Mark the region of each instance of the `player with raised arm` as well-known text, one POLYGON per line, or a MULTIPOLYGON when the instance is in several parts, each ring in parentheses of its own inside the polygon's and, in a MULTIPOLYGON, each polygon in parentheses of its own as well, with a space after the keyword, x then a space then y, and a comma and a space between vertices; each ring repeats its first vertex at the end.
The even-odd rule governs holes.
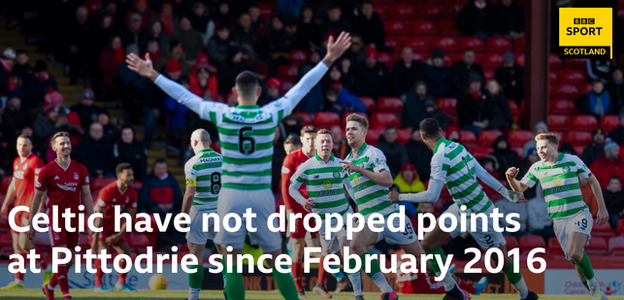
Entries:
MULTIPOLYGON (((103 248, 108 252, 110 246, 119 254, 130 254, 130 249, 126 237, 126 227, 130 226, 131 228, 134 223, 137 207, 138 196, 134 187, 134 176, 132 165, 126 163, 122 163, 116 166, 116 172, 117 180, 107 185, 99 191, 97 201, 95 206, 97 211, 105 217, 96 219, 95 226, 103 229, 102 232, 96 232, 91 235, 91 242, 93 253, 99 254, 103 248), (115 207, 119 207, 121 212, 127 208, 127 213, 131 216, 130 225, 125 222, 121 224, 119 233, 114 230, 115 224, 115 207)), ((95 263, 96 271, 94 292, 107 292, 111 291, 103 284, 103 274, 101 266, 101 260, 96 259, 95 263)), ((118 280, 115 285, 115 289, 130 292, 136 292, 136 290, 126 283, 126 277, 127 273, 118 273, 118 280)), ((125 260, 120 260, 120 269, 125 268, 125 260)))
POLYGON ((525 175, 519 182, 516 178, 519 170, 513 166, 506 171, 507 180, 514 191, 522 192, 540 182, 542 188, 549 215, 553 220, 554 232, 568 260, 570 260, 576 269, 581 281, 591 293, 592 299, 597 300, 607 300, 595 275, 590 261, 583 247, 588 244, 591 234, 593 217, 583 199, 579 183, 579 176, 587 181, 591 187, 598 203, 598 210, 596 222, 602 225, 608 222, 609 216, 605 205, 601 188, 596 178, 589 169, 577 156, 558 152, 559 138, 553 133, 542 133, 535 136, 537 153, 541 160, 533 164, 525 175))
MULTIPOLYGON (((320 129, 314 139, 316 153, 310 158, 298 167, 296 172, 291 177, 288 190, 293 199, 305 210, 319 215, 324 220, 327 214, 337 213, 344 217, 349 212, 353 212, 346 198, 344 186, 349 184, 348 180, 342 171, 342 166, 332 152, 333 148, 332 134, 326 129, 320 129), (301 193, 300 189, 305 183, 306 197, 301 193)), ((344 223, 341 231, 331 233, 331 239, 325 239, 325 223, 323 221, 319 232, 320 238, 324 238, 331 253, 337 253, 342 257, 342 251, 348 244, 344 223)), ((353 285, 355 300, 364 300, 361 287, 360 272, 348 275, 353 285)), ((336 228, 338 220, 333 218, 331 227, 336 228)))
MULTIPOLYGON (((67 248, 71 253, 71 261, 67 264, 59 264, 57 273, 53 275, 49 283, 44 285, 42 289, 48 300, 54 300, 54 288, 59 284, 64 300, 72 300, 69 290, 68 270, 74 262, 75 254, 75 248, 79 243, 78 220, 77 213, 83 213, 87 216, 93 214, 93 204, 89 184, 89 177, 87 169, 81 164, 72 160, 70 156, 72 148, 69 133, 62 131, 52 136, 51 143, 52 150, 56 152, 57 158, 43 167, 35 184, 35 192, 30 211, 37 212, 45 196, 48 196, 49 219, 51 224, 58 222, 61 231, 56 231, 50 226, 49 231, 52 247, 67 248), (71 218, 70 225, 77 230, 70 232, 65 228, 66 221, 61 215, 68 208, 77 217, 71 218), (81 212, 80 198, 81 194, 84 205, 84 212, 81 212), (53 206, 58 207, 58 215, 53 214, 53 206)), ((29 239, 33 238, 35 234, 35 228, 31 226, 29 232, 29 239)), ((35 213, 31 215, 28 224, 32 224, 35 213)), ((59 256, 52 259, 62 259, 60 251, 59 256)))
MULTIPOLYGON (((378 148, 368 145, 365 140, 369 124, 365 117, 355 114, 351 114, 346 119, 346 129, 347 141, 352 150, 344 160, 340 162, 347 173, 354 198, 360 212, 366 220, 373 213, 380 213, 386 219, 392 215, 399 213, 399 205, 388 201, 389 188, 394 183, 386 162, 386 157, 378 148)), ((373 232, 368 226, 364 226, 362 230, 355 233, 350 245, 352 251, 360 256, 362 261, 366 261, 366 256, 373 255, 366 248, 384 239, 389 243, 400 246, 405 252, 419 259, 424 252, 412 227, 411 222, 408 218, 405 224, 400 224, 400 218, 395 218, 394 228, 405 228, 404 232, 393 232, 387 227, 380 232, 373 232)), ((377 260, 372 260, 371 272, 366 274, 376 283, 382 293, 381 300, 394 300, 400 298, 388 283, 380 269, 380 265, 377 260)), ((351 264, 355 264, 355 260, 351 260, 351 264)))
MULTIPOLYGON (((186 187, 182 207, 182 213, 190 214, 191 220, 190 230, 186 236, 190 253, 196 256, 198 264, 188 268, 196 269, 196 273, 189 273, 189 300, 198 300, 204 275, 203 259, 207 241, 215 239, 214 218, 209 218, 208 231, 203 231, 203 215, 217 212, 218 195, 221 188, 221 180, 223 159, 221 155, 210 148, 211 142, 209 133, 203 129, 196 129, 191 135, 191 146, 195 154, 185 165, 184 169, 185 173, 186 187)), ((221 252, 219 245, 215 244, 217 251, 221 252)))
MULTIPOLYGON (((13 163, 13 177, 9 186, 5 200, 0 211, 0 216, 8 220, 9 212, 9 206, 15 199, 15 207, 22 206, 30 207, 33 199, 35 183, 40 172, 44 165, 43 161, 36 155, 32 153, 33 144, 30 137, 25 135, 20 135, 17 139, 16 145, 18 156, 13 163)), ((32 242, 28 237, 26 232, 21 233, 11 230, 14 253, 22 255, 25 262, 28 261, 27 255, 33 247, 32 242)), ((24 289, 24 273, 16 272, 14 281, 3 287, 0 290, 15 289, 24 289)), ((15 221, 16 225, 21 227, 28 226, 29 212, 18 212, 15 216, 15 221)), ((38 261, 40 267, 44 274, 44 284, 48 282, 52 275, 51 270, 42 256, 38 261)))
MULTIPOLYGON (((477 178, 500 193, 503 197, 512 202, 526 202, 522 194, 508 190, 500 182, 490 175, 462 145, 445 139, 441 134, 441 129, 435 118, 427 118, 420 123, 420 129, 422 140, 434 153, 431 162, 431 177, 428 188, 425 192, 402 194, 394 191, 388 196, 392 202, 405 201, 416 203, 435 202, 439 199, 442 187, 446 185, 456 205, 452 205, 443 213, 455 216, 484 213, 488 216, 487 231, 483 232, 483 218, 478 218, 476 223, 479 230, 469 232, 483 249, 499 248, 504 255, 504 262, 503 272, 509 281, 519 293, 520 299, 527 300, 539 299, 537 294, 528 290, 521 273, 514 273, 511 258, 507 255, 506 242, 502 233, 494 230, 493 219, 489 218, 495 206, 484 192, 477 178)), ((458 224, 452 232, 445 232, 440 227, 440 223, 436 223, 435 228, 422 240, 422 247, 429 254, 444 256, 441 246, 455 237, 465 234, 458 224)), ((444 299, 468 299, 468 295, 461 292, 451 274, 447 272, 442 279, 446 292, 444 299)), ((440 269, 435 260, 429 260, 436 275, 441 274, 440 269)), ((445 218, 445 227, 450 228, 452 220, 445 218)), ((493 255, 492 260, 496 263, 497 256, 493 255)))
MULTIPOLYGON (((274 139, 276 127, 284 117, 290 114, 301 100, 320 80, 335 61, 351 46, 349 33, 342 32, 335 41, 330 37, 327 47, 327 53, 322 62, 305 74, 299 82, 281 98, 261 108, 257 105, 257 100, 261 93, 257 78, 253 72, 247 71, 238 74, 233 92, 239 102, 235 108, 222 103, 204 101, 180 85, 159 74, 153 67, 148 55, 145 61, 134 54, 128 55, 127 60, 129 68, 150 79, 170 96, 196 113, 203 119, 213 122, 217 125, 223 153, 222 189, 219 194, 217 211, 220 217, 232 212, 241 216, 249 207, 256 216, 252 225, 258 231, 249 233, 251 238, 258 242, 264 253, 272 254, 273 259, 281 253, 282 242, 280 232, 271 232, 266 224, 269 215, 275 212, 274 196, 271 190, 271 174, 274 139)), ((230 245, 233 249, 232 254, 236 257, 241 255, 247 231, 244 222, 239 230, 235 232, 219 231, 214 242, 227 250, 230 245)), ((228 266, 226 276, 226 298, 239 300, 246 298, 242 274, 236 272, 236 265, 228 266)), ((279 289, 284 297, 289 300, 298 299, 298 295, 291 275, 272 270, 279 289)), ((272 259, 268 264, 273 267, 272 259)))

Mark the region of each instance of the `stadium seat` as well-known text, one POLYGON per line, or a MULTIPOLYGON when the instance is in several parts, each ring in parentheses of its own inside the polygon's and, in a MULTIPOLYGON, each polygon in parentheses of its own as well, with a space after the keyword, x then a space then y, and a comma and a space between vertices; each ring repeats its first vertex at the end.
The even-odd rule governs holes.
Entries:
POLYGON ((415 11, 414 6, 406 4, 397 4, 390 6, 390 13, 392 17, 392 19, 399 20, 411 20, 415 19, 416 14, 415 11))
POLYGON ((524 157, 524 152, 523 154, 524 150, 523 147, 512 147, 512 150, 516 152, 521 159, 525 158, 524 157))
POLYGON ((559 82, 563 84, 583 84, 587 83, 587 79, 585 75, 584 71, 575 70, 569 69, 565 69, 563 70, 559 70, 558 74, 559 82))
POLYGON ((553 236, 554 237, 550 237, 548 241, 548 252, 552 255, 564 255, 564 252, 557 238, 553 236))
POLYGON ((418 10, 418 19, 421 20, 427 20, 436 21, 442 19, 443 15, 442 7, 437 5, 423 4, 425 5, 419 5, 416 10, 417 12, 418 10))
POLYGON ((369 118, 367 114, 358 112, 350 112, 348 113, 344 113, 342 117, 342 127, 343 129, 346 128, 346 119, 349 115, 354 114, 356 114, 364 117, 368 120, 369 118))
POLYGON ((592 227, 591 236, 608 236, 608 237, 612 236, 616 233, 615 232, 611 227, 609 223, 608 222, 606 223, 601 225, 597 223, 594 223, 592 227))
POLYGON ((576 99, 580 97, 581 95, 577 86, 569 84, 559 84, 551 86, 550 98, 553 99, 561 98, 562 99, 576 99))
POLYGON ((521 37, 516 37, 513 41, 513 51, 516 53, 524 53, 525 49, 525 37, 523 36, 521 37))
POLYGON ((456 109, 457 99, 455 98, 436 98, 435 101, 436 105, 444 112, 447 114, 451 114, 454 115, 457 113, 456 109))
POLYGON ((572 69, 581 70, 586 73, 587 67, 587 59, 582 59, 574 58, 572 59, 565 59, 564 63, 564 67, 567 68, 572 69))
POLYGON ((321 129, 324 128, 328 129, 335 125, 340 126, 342 125, 341 122, 340 116, 336 113, 332 112, 316 112, 314 115, 314 122, 313 120, 314 125, 317 129, 321 129))
POLYGON ((484 78, 486 81, 489 80, 494 79, 495 75, 495 70, 492 68, 483 68, 484 78))
POLYGON ((519 238, 520 252, 522 254, 530 252, 532 249, 540 247, 542 248, 546 248, 546 245, 544 240, 543 237, 535 235, 524 235, 519 238))
POLYGON ((528 130, 513 130, 508 133, 509 141, 512 147, 521 147, 529 141, 533 140, 534 138, 533 132, 528 130))
POLYGON ((519 248, 519 243, 516 237, 511 235, 504 235, 504 237, 506 241, 506 245, 507 251, 510 251, 515 248, 519 248))
POLYGON ((461 51, 462 51, 468 48, 472 48, 475 52, 485 52, 486 50, 485 46, 482 39, 480 37, 472 36, 468 36, 466 37, 460 37, 459 40, 459 47, 461 51))
POLYGON ((6 195, 9 187, 12 180, 12 176, 5 176, 2 178, 2 182, 0 186, 0 193, 6 195))
POLYGON ((406 46, 410 46, 414 52, 429 52, 431 49, 430 44, 428 39, 423 37, 407 37, 404 42, 405 47, 406 46))
POLYGON ((577 85, 578 89, 581 96, 592 90, 593 88, 592 84, 588 84, 590 83, 586 84, 583 84, 577 85))
POLYGON ((548 115, 548 126, 549 130, 554 131, 565 131, 570 130, 571 126, 571 118, 570 116, 562 115, 548 115))
POLYGON ((551 84, 555 84, 559 83, 559 76, 557 71, 551 70, 549 72, 549 83, 551 84))
POLYGON ((376 111, 376 104, 374 100, 372 98, 368 97, 358 97, 363 104, 365 105, 367 112, 371 113, 372 112, 376 111))
POLYGON ((7 256, 9 255, 5 255, 5 252, 11 252, 11 254, 13 250, 12 243, 12 234, 8 232, 4 232, 0 233, 0 255, 7 256))
POLYGON ((294 66, 288 65, 280 65, 282 66, 278 66, 277 73, 277 78, 281 81, 294 81, 297 79, 298 73, 298 68, 294 66))
POLYGON ((383 22, 384 27, 386 34, 390 36, 395 35, 406 35, 410 34, 411 29, 408 22, 406 21, 389 20, 383 22))
POLYGON ((512 51, 512 44, 510 39, 505 37, 488 37, 486 42, 487 46, 488 52, 497 52, 504 53, 502 52, 512 51))
POLYGON ((281 82, 281 85, 280 92, 282 95, 287 93, 294 85, 293 81, 287 80, 285 80, 281 82))
POLYGON ((107 185, 115 181, 116 181, 116 179, 111 177, 94 177, 92 180, 90 187, 92 193, 96 192, 100 190, 107 185))
POLYGON ((391 68, 394 62, 394 58, 392 53, 378 51, 375 56, 378 61, 382 63, 391 68))
POLYGON ((382 128, 370 128, 368 131, 368 132, 365 139, 366 143, 371 145, 376 146, 379 140, 379 137, 384 133, 384 129, 382 128))
POLYGON ((378 110, 377 111, 381 113, 390 113, 399 114, 402 112, 403 108, 403 102, 401 99, 393 97, 381 97, 377 99, 377 106, 378 110))
POLYGON ((515 115, 520 115, 522 111, 521 112, 521 108, 519 108, 517 103, 515 100, 509 99, 508 101, 510 108, 512 114, 515 115))
POLYGON ((312 119, 309 113, 303 112, 295 112, 296 115, 302 117, 304 121, 304 126, 312 125, 313 124, 312 119))
POLYGON ((460 1, 455 1, 455 3, 448 5, 446 17, 447 19, 455 21, 457 17, 457 16, 466 5, 469 3, 463 0, 458 0, 460 1))
POLYGON ((263 18, 267 19, 271 17, 274 13, 275 9, 274 5, 269 3, 258 3, 258 6, 260 10, 260 16, 263 18))
POLYGON ((479 132, 478 138, 480 147, 492 147, 492 145, 497 138, 504 134, 500 131, 498 130, 483 130, 479 132))
POLYGON ((478 144, 476 136, 473 131, 465 130, 459 130, 460 138, 460 143, 466 147, 470 148, 474 147, 478 147, 478 144))
POLYGON ((598 123, 595 116, 591 115, 574 115, 576 116, 572 116, 572 128, 574 128, 574 130, 578 130, 593 131, 597 129, 598 129, 598 123))
POLYGON ((412 21, 411 26, 412 30, 412 34, 417 35, 422 35, 431 36, 436 35, 438 34, 438 30, 436 25, 437 24, 432 21, 431 21, 422 20, 412 21))
POLYGON ((619 127, 620 125, 619 121, 619 117, 615 115, 606 115, 601 117, 601 122, 600 122, 602 130, 608 132, 619 127))
POLYGON ((553 114, 570 114, 570 115, 575 113, 576 106, 574 101, 565 99, 554 99, 549 101, 549 112, 553 114))
POLYGON ((401 128, 400 123, 401 125, 399 118, 395 114, 389 113, 373 113, 371 116, 371 128, 378 128, 383 129, 390 125, 392 125, 396 127, 397 128, 401 128))
POLYGON ((588 131, 568 131, 564 137, 564 141, 569 143, 573 146, 586 146, 588 143, 592 141, 592 133, 588 131))
POLYGON ((442 51, 447 52, 457 52, 458 50, 458 43, 456 39, 457 38, 449 37, 434 37, 432 41, 432 48, 440 48, 442 51))
POLYGON ((502 54, 498 53, 484 53, 482 59, 482 66, 486 68, 497 68, 501 66, 503 57, 502 58, 502 54))
POLYGON ((427 57, 428 53, 423 52, 419 53, 420 52, 414 52, 413 59, 414 60, 418 61, 422 63, 424 63, 427 57))
POLYGON ((488 155, 492 153, 493 153, 493 149, 490 147, 477 147, 475 148, 471 148, 467 149, 475 158, 480 159, 484 158, 488 155))
POLYGON ((392 48, 394 52, 395 51, 400 51, 402 48, 404 44, 403 38, 398 36, 389 36, 385 38, 385 44, 384 42, 385 47, 392 48))
POLYGON ((308 54, 306 51, 300 50, 291 50, 290 54, 291 58, 291 63, 294 65, 298 66, 303 64, 307 62, 308 60, 308 54))
POLYGON ((460 36, 463 34, 458 30, 456 29, 455 24, 455 20, 443 20, 438 22, 437 23, 438 32, 440 35, 447 36, 460 36))
POLYGON ((374 12, 378 13, 379 17, 381 20, 385 20, 388 19, 389 10, 388 6, 384 5, 373 5, 375 6, 373 8, 374 12))
POLYGON ((524 67, 525 65, 525 54, 523 53, 518 54, 518 52, 515 56, 516 62, 518 65, 524 67))
POLYGON ((397 141, 402 144, 405 144, 410 140, 412 131, 411 129, 400 129, 399 128, 398 133, 397 141))
POLYGON ((89 17, 92 17, 97 13, 102 10, 103 6, 103 1, 91 0, 84 2, 84 6, 88 9, 89 15, 89 17))
POLYGON ((609 240, 609 254, 612 255, 624 255, 624 237, 611 237, 609 240))
POLYGON ((620 236, 623 235, 624 235, 624 218, 619 218, 621 219, 618 219, 616 227, 616 235, 620 236))
POLYGON ((0 232, 10 232, 10 226, 8 220, 3 218, 0 218, 0 232))
POLYGON ((608 255, 609 253, 608 244, 606 238, 602 237, 592 237, 589 241, 589 245, 585 246, 584 248, 585 252, 589 255, 591 254, 596 255, 608 255))
POLYGON ((551 53, 549 56, 549 61, 550 69, 553 70, 557 70, 561 68, 563 64, 562 60, 560 59, 558 54, 551 53))

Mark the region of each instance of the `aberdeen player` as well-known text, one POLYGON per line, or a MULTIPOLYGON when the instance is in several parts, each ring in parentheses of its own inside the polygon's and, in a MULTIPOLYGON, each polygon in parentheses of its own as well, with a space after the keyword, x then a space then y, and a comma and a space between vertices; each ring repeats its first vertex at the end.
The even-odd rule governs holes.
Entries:
MULTIPOLYGON (((105 217, 96 219, 95 227, 102 227, 102 232, 95 232, 91 237, 91 242, 93 253, 99 253, 103 249, 109 251, 108 246, 112 247, 118 254, 130 254, 130 249, 125 236, 127 226, 132 226, 136 213, 138 197, 137 193, 134 189, 134 177, 132 165, 126 163, 122 163, 116 166, 116 172, 117 180, 107 185, 99 191, 96 206, 97 211, 105 217), (130 225, 126 222, 121 224, 119 233, 114 230, 115 216, 115 208, 117 205, 121 211, 127 208, 127 213, 131 216, 130 225)), ((96 271, 94 292, 107 292, 111 291, 103 284, 103 274, 101 266, 101 260, 97 259, 95 263, 96 271)), ((115 289, 129 292, 136 292, 136 290, 126 283, 126 273, 118 273, 118 280, 115 285, 115 289)), ((120 260, 120 268, 125 269, 125 261, 120 260)))
MULTIPOLYGON (((29 136, 22 135, 17 138, 16 146, 19 157, 14 160, 13 167, 13 177, 11 182, 4 202, 0 210, 0 214, 3 218, 8 219, 9 206, 15 198, 15 207, 20 206, 25 206, 30 207, 34 196, 34 186, 40 171, 44 164, 42 160, 32 152, 33 145, 29 136)), ((31 241, 29 240, 26 232, 21 233, 11 230, 14 252, 23 256, 25 261, 29 261, 26 256, 30 251, 33 246, 31 241)), ((24 273, 19 272, 15 274, 15 280, 0 290, 11 289, 24 289, 24 273)), ((17 226, 23 227, 28 226, 29 212, 18 212, 15 216, 15 222, 17 226)), ((44 259, 40 258, 38 262, 44 273, 44 284, 48 282, 52 274, 50 269, 44 259)))
MULTIPOLYGON (((86 216, 93 214, 93 204, 90 192, 88 172, 83 165, 71 159, 70 155, 72 150, 69 133, 63 131, 55 134, 51 140, 51 147, 56 152, 57 158, 43 167, 35 184, 35 193, 30 211, 36 212, 45 196, 49 199, 48 203, 50 223, 57 221, 61 230, 57 232, 50 228, 49 230, 52 247, 66 248, 72 252, 71 261, 65 265, 61 263, 58 267, 58 272, 53 275, 49 283, 43 286, 43 291, 48 300, 54 300, 54 288, 58 284, 63 295, 63 300, 73 299, 69 292, 68 275, 68 270, 72 265, 79 239, 79 231, 69 232, 65 227, 66 221, 61 214, 69 208, 72 213, 76 214, 80 212, 80 196, 82 195, 86 216), (53 206, 58 207, 58 215, 53 215, 53 206)), ((71 219, 70 225, 74 228, 78 227, 77 216, 71 219)), ((35 229, 31 226, 29 233, 30 240, 34 237, 35 229)), ((35 214, 30 214, 29 224, 31 224, 35 214)), ((54 259, 61 259, 61 254, 54 259)))

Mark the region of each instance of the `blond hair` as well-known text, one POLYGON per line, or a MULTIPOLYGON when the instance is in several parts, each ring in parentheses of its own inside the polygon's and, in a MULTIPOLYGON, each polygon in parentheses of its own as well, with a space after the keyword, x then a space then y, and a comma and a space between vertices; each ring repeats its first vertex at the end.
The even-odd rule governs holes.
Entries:
POLYGON ((367 119, 364 117, 360 115, 356 114, 351 114, 347 116, 346 121, 346 122, 353 121, 358 122, 363 128, 363 129, 367 131, 369 127, 369 123, 367 119))
POLYGON ((559 143, 559 139, 555 134, 551 133, 540 133, 542 134, 538 134, 535 138, 535 141, 543 140, 547 140, 550 144, 554 145, 558 145, 559 143))

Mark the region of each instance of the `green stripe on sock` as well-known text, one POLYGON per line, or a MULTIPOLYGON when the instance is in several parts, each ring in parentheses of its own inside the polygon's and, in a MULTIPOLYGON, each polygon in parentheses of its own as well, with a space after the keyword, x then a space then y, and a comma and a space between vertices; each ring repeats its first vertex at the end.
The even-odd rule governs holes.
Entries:
POLYGON ((440 268, 435 257, 435 255, 439 255, 441 258, 443 263, 445 263, 446 258, 442 248, 439 247, 431 251, 426 252, 426 254, 433 254, 434 256, 433 260, 428 260, 430 264, 435 275, 439 274, 441 273, 440 268))
MULTIPOLYGON (((368 277, 372 278, 372 276, 380 272, 381 272, 379 262, 375 259, 374 258, 371 262, 371 271, 370 273, 365 271, 365 268, 364 270, 368 277)), ((369 256, 374 255, 370 252, 368 251, 360 255, 361 261, 362 261, 362 265, 364 265, 366 261, 366 257, 369 256)))
POLYGON ((192 288, 197 288, 201 289, 203 281, 204 275, 204 269, 203 265, 193 265, 195 266, 190 266, 189 269, 197 269, 197 272, 188 274, 189 280, 189 287, 192 288))
POLYGON ((594 272, 590 261, 586 253, 583 253, 583 258, 581 262, 577 263, 581 272, 587 280, 590 280, 594 278, 594 272))
POLYGON ((513 260, 511 260, 511 263, 507 268, 503 269, 503 272, 509 281, 512 285, 518 282, 522 279, 522 275, 520 272, 516 273, 513 272, 513 260))
POLYGON ((245 288, 243 280, 242 274, 235 272, 236 265, 234 267, 234 273, 226 273, 225 275, 227 283, 225 289, 226 295, 228 299, 245 299, 245 288))
MULTIPOLYGON (((273 269, 272 273, 278 287, 281 293, 285 300, 297 300, 299 299, 295 284, 291 273, 281 273, 273 269)), ((245 299, 243 298, 233 298, 236 299, 245 299)))

